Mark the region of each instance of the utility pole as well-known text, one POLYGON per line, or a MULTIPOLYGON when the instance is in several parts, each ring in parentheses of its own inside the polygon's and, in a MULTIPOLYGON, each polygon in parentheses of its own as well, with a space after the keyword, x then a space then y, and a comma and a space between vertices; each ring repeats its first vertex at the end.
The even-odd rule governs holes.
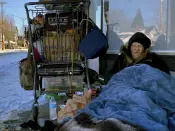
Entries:
POLYGON ((163 28, 162 15, 162 6, 163 0, 160 0, 160 32, 162 33, 163 32, 163 28))
POLYGON ((1 7, 1 15, 2 19, 1 30, 2 40, 1 41, 2 45, 1 43, 2 49, 3 51, 5 48, 4 40, 3 35, 4 35, 3 32, 3 12, 4 14, 3 9, 3 5, 7 3, 2 1, 4 0, 2 0, 0 3, 1 7))

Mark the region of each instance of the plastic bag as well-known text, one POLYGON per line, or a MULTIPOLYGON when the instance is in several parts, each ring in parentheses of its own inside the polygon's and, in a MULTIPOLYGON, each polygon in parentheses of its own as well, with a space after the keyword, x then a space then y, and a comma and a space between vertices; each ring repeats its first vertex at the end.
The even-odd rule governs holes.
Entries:
POLYGON ((22 59, 19 63, 19 76, 21 87, 25 89, 26 90, 32 90, 33 88, 33 74, 34 70, 31 60, 27 58, 22 59))

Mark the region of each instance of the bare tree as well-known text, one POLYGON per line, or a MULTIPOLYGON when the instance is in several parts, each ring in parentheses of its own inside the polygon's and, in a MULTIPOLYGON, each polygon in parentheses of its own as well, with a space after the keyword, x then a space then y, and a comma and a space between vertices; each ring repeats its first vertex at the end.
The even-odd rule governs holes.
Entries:
POLYGON ((144 24, 142 14, 140 8, 139 8, 133 21, 131 25, 131 28, 135 30, 139 30, 144 28, 144 24))
MULTIPOLYGON (((11 39, 12 41, 15 35, 14 26, 15 28, 15 23, 13 18, 9 17, 4 17, 3 22, 3 31, 5 38, 6 42, 7 40, 9 44, 11 39)), ((2 19, 0 19, 0 22, 2 26, 2 19)))

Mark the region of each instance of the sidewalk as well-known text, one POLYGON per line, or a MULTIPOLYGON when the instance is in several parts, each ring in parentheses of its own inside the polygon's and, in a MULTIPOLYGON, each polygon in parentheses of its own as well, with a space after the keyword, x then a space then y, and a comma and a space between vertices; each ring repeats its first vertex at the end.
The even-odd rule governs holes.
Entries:
POLYGON ((27 112, 23 112, 22 114, 19 114, 20 119, 18 120, 9 120, 1 122, 0 123, 0 131, 30 131, 28 130, 24 130, 20 128, 20 124, 21 124, 28 120, 31 115, 31 111, 25 111, 27 112))
MULTIPOLYGON (((33 116, 32 109, 30 111, 26 111, 21 113, 22 114, 19 114, 20 119, 16 120, 9 120, 1 122, 0 123, 0 131, 32 131, 34 130, 26 128, 22 128, 19 126, 25 122, 29 122, 27 121, 32 120, 33 116)), ((39 105, 38 123, 41 127, 43 127, 46 120, 49 120, 49 101, 46 102, 42 103, 39 104, 39 105)))
MULTIPOLYGON (((32 120, 32 115, 33 117, 32 110, 29 111, 26 111, 20 114, 19 115, 20 119, 18 120, 9 120, 2 122, 0 122, 0 131, 33 131, 33 130, 26 128, 27 129, 23 128, 22 128, 19 126, 25 122, 29 122, 27 121, 32 120)), ((45 121, 45 120, 49 119, 48 116, 48 105, 47 103, 39 107, 39 114, 38 119, 39 117, 38 121, 40 126, 43 126, 45 121)))

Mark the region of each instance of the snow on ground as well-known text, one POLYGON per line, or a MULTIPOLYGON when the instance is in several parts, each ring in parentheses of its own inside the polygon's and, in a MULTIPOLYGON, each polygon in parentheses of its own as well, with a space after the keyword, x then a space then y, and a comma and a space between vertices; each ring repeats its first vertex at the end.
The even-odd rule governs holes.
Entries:
POLYGON ((26 49, 7 49, 3 50, 0 50, 0 53, 6 53, 15 52, 19 52, 23 51, 26 52, 28 50, 26 49))
POLYGON ((22 88, 21 87, 19 81, 19 76, 18 63, 21 59, 26 57, 27 53, 26 51, 17 50, 11 51, 13 50, 8 50, 4 51, 0 51, 1 52, 0 55, 0 120, 14 120, 18 119, 18 114, 26 110, 27 110, 31 109, 33 97, 33 91, 27 91, 22 88))

